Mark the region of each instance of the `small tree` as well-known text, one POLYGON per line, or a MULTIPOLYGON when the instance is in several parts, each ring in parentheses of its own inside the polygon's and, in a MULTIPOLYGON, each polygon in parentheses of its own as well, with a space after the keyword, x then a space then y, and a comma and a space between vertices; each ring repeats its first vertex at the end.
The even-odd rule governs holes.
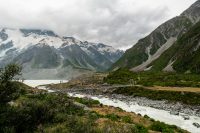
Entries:
POLYGON ((18 83, 17 85, 17 83, 13 81, 15 76, 20 75, 21 69, 21 67, 15 64, 10 64, 8 65, 4 68, 0 70, 0 104, 2 105, 7 103, 11 101, 16 99, 19 95, 20 87, 18 83))

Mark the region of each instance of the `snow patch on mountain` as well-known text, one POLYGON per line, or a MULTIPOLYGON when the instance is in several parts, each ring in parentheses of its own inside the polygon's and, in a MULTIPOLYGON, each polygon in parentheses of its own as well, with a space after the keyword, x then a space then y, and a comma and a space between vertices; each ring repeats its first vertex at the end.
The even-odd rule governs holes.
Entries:
POLYGON ((75 45, 75 44, 81 47, 87 54, 91 54, 89 50, 87 49, 90 47, 92 47, 99 51, 99 52, 103 54, 106 52, 114 53, 118 51, 117 50, 110 46, 105 45, 100 43, 94 43, 86 42, 88 41, 83 42, 73 37, 61 37, 57 35, 53 36, 51 36, 47 34, 37 34, 37 33, 41 33, 45 31, 38 31, 35 33, 33 32, 28 32, 27 34, 23 33, 21 29, 1 29, 0 31, 4 30, 3 34, 4 33, 7 34, 8 38, 6 40, 2 40, 2 38, 0 44, 5 44, 12 41, 12 42, 14 45, 14 47, 21 50, 31 46, 33 45, 40 44, 48 45, 56 48, 60 48, 67 47, 71 45, 75 45))
POLYGON ((107 69, 117 60, 122 56, 123 52, 101 43, 94 43, 85 41, 81 41, 73 37, 63 37, 56 34, 52 31, 47 30, 19 29, 11 29, 5 28, 0 30, 0 67, 2 67, 9 63, 17 63, 22 65, 24 69, 23 74, 26 77, 33 76, 30 78, 40 78, 38 77, 45 78, 62 77, 63 73, 66 68, 66 73, 71 73, 72 70, 79 72, 84 71, 103 71, 107 69), (48 75, 49 71, 52 73, 48 75))
POLYGON ((2 43, 6 43, 10 41, 12 41, 15 47, 21 49, 27 48, 28 47, 32 45, 39 44, 39 43, 46 44, 50 46, 52 46, 56 48, 59 48, 63 42, 61 38, 59 37, 55 37, 51 36, 51 37, 47 35, 39 35, 34 33, 27 35, 29 36, 24 36, 24 35, 19 29, 15 30, 11 29, 6 29, 6 32, 4 32, 8 35, 8 39, 2 42, 2 43))

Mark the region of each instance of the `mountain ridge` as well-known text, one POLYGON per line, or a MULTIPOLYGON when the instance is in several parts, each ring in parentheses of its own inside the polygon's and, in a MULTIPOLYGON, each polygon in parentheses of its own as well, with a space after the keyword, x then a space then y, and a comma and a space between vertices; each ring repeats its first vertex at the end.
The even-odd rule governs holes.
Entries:
POLYGON ((198 0, 180 15, 169 20, 159 26, 147 36, 144 38, 139 40, 132 48, 128 49, 125 53, 110 69, 111 70, 115 70, 121 67, 126 67, 132 70, 133 71, 139 71, 150 70, 152 66, 149 66, 149 64, 158 58, 164 52, 172 46, 176 41, 179 38, 185 33, 194 25, 200 20, 200 0, 198 0))
POLYGON ((199 73, 200 71, 200 65, 199 61, 200 53, 199 55, 200 37, 200 21, 190 28, 191 29, 178 39, 174 44, 174 45, 167 50, 157 59, 150 64, 148 65, 153 67, 151 70, 156 71, 160 70, 159 71, 164 69, 166 71, 173 71, 185 73, 199 73), (171 62, 170 64, 167 62, 171 62))
MULTIPOLYGON (((9 63, 16 63, 22 65, 24 69, 23 73, 25 78, 39 77, 32 73, 27 75, 24 73, 29 73, 35 69, 39 71, 44 69, 49 70, 54 72, 48 72, 51 73, 61 73, 54 77, 63 77, 65 76, 58 76, 64 73, 68 74, 67 70, 70 66, 70 72, 74 69, 79 69, 78 71, 84 70, 91 71, 104 71, 110 67, 123 53, 123 51, 115 49, 113 47, 100 43, 94 43, 86 41, 81 41, 73 37, 60 36, 49 30, 27 29, 4 29, 6 28, 0 30, 0 66, 2 67, 9 63)), ((46 74, 39 76, 42 77, 48 78, 48 74, 46 74)), ((54 78, 52 74, 51 78, 54 78)))

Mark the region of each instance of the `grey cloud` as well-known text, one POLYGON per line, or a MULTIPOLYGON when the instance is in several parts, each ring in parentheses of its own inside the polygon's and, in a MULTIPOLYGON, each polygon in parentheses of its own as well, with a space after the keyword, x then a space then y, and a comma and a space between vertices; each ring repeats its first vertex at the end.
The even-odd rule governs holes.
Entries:
POLYGON ((154 3, 150 6, 145 5, 148 0, 144 0, 144 5, 140 6, 137 0, 72 0, 74 1, 66 0, 61 0, 57 1, 63 3, 56 3, 57 0, 51 0, 52 3, 48 5, 48 0, 29 0, 33 3, 29 4, 26 0, 21 0, 21 3, 15 3, 18 5, 11 4, 10 2, 14 2, 14 0, 7 0, 10 1, 7 3, 0 0, 0 15, 1 17, 0 26, 4 27, 17 28, 37 28, 54 30, 57 34, 68 36, 74 36, 82 40, 86 40, 98 42, 102 42, 119 48, 126 48, 132 46, 139 39, 143 37, 149 33, 160 24, 171 17, 169 14, 170 12, 169 6, 165 5, 159 6, 154 6, 154 3), (22 5, 23 1, 27 6, 22 5), (5 3, 11 5, 3 5, 5 3), (38 6, 39 2, 44 2, 39 4, 38 6), (37 6, 34 8, 31 6, 37 6))

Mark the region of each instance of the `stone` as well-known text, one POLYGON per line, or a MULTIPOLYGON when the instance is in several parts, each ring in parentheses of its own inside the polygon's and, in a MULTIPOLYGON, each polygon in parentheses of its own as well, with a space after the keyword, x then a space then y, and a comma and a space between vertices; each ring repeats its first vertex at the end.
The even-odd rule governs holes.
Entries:
POLYGON ((175 115, 179 115, 179 112, 177 111, 170 111, 170 114, 175 115))
POLYGON ((183 120, 189 120, 191 118, 187 115, 183 115, 181 116, 185 119, 183 120))
POLYGON ((194 126, 198 128, 200 128, 200 124, 198 123, 193 123, 194 126))

